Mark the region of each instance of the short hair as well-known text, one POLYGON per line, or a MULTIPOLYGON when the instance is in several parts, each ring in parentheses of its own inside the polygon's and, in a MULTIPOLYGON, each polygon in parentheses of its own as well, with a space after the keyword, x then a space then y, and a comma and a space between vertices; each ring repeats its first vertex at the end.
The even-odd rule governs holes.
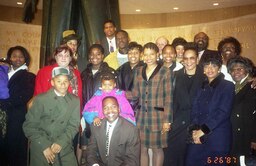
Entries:
POLYGON ((129 35, 127 31, 123 30, 120 30, 116 31, 115 37, 118 33, 124 33, 127 37, 128 39, 129 37, 129 35))
POLYGON ((16 50, 22 51, 21 52, 23 56, 24 56, 26 65, 29 66, 30 64, 31 58, 29 53, 26 48, 25 48, 21 46, 17 46, 9 48, 8 53, 7 51, 7 56, 6 61, 11 62, 10 60, 11 58, 12 53, 16 50))
POLYGON ((119 107, 119 104, 117 98, 113 96, 107 96, 102 99, 102 104, 103 106, 103 102, 107 99, 112 99, 116 102, 118 107, 119 107))
POLYGON ((173 49, 176 55, 176 50, 174 46, 170 44, 167 44, 167 46, 166 44, 162 50, 162 52, 168 47, 174 48, 173 49))
POLYGON ((247 72, 248 74, 249 72, 249 76, 250 75, 254 74, 252 73, 254 65, 253 62, 249 59, 245 57, 239 56, 238 57, 234 57, 229 59, 227 63, 227 68, 229 73, 231 73, 232 68, 237 64, 241 64, 247 72))
POLYGON ((70 63, 72 66, 73 64, 74 59, 72 55, 73 55, 72 52, 71 48, 69 48, 66 44, 62 44, 64 45, 61 45, 55 48, 54 53, 53 51, 53 56, 51 58, 48 63, 51 65, 56 63, 56 61, 55 56, 61 52, 63 51, 68 52, 69 52, 70 55, 72 59, 70 63))
POLYGON ((159 51, 159 49, 155 43, 151 42, 147 43, 143 46, 143 51, 146 49, 153 49, 157 54, 159 51))
POLYGON ((235 47, 235 51, 237 55, 240 55, 242 50, 240 42, 235 38, 233 37, 227 37, 223 39, 219 42, 219 43, 217 48, 219 53, 221 54, 221 52, 223 48, 223 46, 227 43, 232 43, 235 47))
POLYGON ((105 24, 110 23, 115 27, 116 27, 115 22, 114 21, 109 19, 109 20, 104 21, 103 26, 104 29, 105 25, 105 24))
POLYGON ((99 49, 102 54, 104 54, 104 49, 102 45, 100 44, 95 44, 91 45, 88 52, 89 52, 89 55, 94 48, 95 48, 99 49))
POLYGON ((140 53, 141 51, 142 53, 142 46, 136 42, 130 42, 128 45, 128 51, 135 49, 138 49, 140 53))
POLYGON ((113 80, 116 84, 116 78, 117 78, 113 70, 112 72, 110 71, 102 71, 101 78, 101 82, 107 80, 113 80))
POLYGON ((223 63, 222 58, 221 56, 217 56, 214 54, 208 54, 205 58, 203 62, 202 61, 202 66, 205 67, 206 65, 213 64, 217 65, 219 68, 222 66, 222 61, 223 63))
POLYGON ((184 53, 189 50, 190 50, 194 51, 197 57, 198 57, 198 48, 196 43, 192 42, 187 42, 184 47, 184 51, 185 49, 184 53))
POLYGON ((187 42, 184 38, 180 37, 176 37, 178 38, 173 39, 171 46, 172 44, 174 48, 179 45, 181 45, 185 47, 185 46, 187 42))
POLYGON ((196 36, 200 34, 201 33, 205 35, 208 42, 209 40, 209 36, 204 32, 201 32, 197 33, 194 37, 194 42, 196 37, 196 36))

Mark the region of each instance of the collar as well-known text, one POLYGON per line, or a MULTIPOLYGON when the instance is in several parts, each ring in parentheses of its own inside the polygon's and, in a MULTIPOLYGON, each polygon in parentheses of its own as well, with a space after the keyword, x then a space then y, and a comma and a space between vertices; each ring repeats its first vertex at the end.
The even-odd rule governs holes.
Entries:
MULTIPOLYGON (((111 125, 111 127, 113 130, 116 125, 119 119, 119 116, 114 122, 110 123, 107 121, 106 125, 107 123, 107 126, 111 125)), ((107 119, 106 118, 106 120, 107 120, 107 119)))
POLYGON ((162 65, 158 63, 157 67, 155 68, 149 79, 147 79, 146 72, 146 70, 147 64, 144 65, 142 69, 142 76, 144 80, 148 81, 154 77, 158 72, 161 68, 162 66, 162 65))
POLYGON ((204 89, 207 85, 213 88, 216 88, 219 83, 224 79, 224 74, 220 73, 213 81, 209 83, 208 79, 206 78, 204 82, 203 83, 203 87, 204 89))
POLYGON ((59 93, 54 89, 55 94, 58 96, 65 97, 67 95, 65 94, 64 96, 59 93))
POLYGON ((28 68, 26 64, 24 62, 24 64, 15 70, 14 70, 12 65, 8 74, 9 79, 17 72, 20 70, 28 70, 28 68))

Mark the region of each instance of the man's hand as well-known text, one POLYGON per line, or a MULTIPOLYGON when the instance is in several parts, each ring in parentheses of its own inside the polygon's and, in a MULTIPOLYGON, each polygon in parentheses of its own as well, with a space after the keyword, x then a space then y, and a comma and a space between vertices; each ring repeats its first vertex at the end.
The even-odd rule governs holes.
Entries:
POLYGON ((171 127, 171 123, 164 123, 162 129, 161 133, 164 134, 165 132, 169 132, 169 131, 171 127))
POLYGON ((256 89, 256 77, 254 77, 249 81, 253 82, 251 84, 251 88, 256 89))
POLYGON ((204 135, 203 131, 201 130, 193 130, 192 135, 193 140, 195 144, 202 144, 200 140, 200 137, 204 135))
POLYGON ((100 126, 101 124, 101 119, 97 117, 95 117, 93 122, 94 126, 100 126))
POLYGON ((60 152, 62 148, 59 144, 53 143, 51 147, 52 152, 55 154, 59 153, 60 152))
POLYGON ((49 146, 48 148, 46 148, 43 152, 44 155, 47 160, 47 162, 53 164, 54 163, 55 155, 49 146))

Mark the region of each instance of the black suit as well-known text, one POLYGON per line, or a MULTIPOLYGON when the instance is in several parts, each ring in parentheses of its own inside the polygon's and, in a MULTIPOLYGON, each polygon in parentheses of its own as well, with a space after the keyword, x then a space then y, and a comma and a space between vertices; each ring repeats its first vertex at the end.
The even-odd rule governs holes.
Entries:
POLYGON ((92 166, 93 164, 97 163, 101 166, 140 166, 140 142, 138 129, 132 124, 123 118, 119 117, 118 121, 113 131, 110 144, 109 151, 109 155, 107 159, 105 155, 106 141, 106 128, 107 120, 103 119, 101 126, 91 126, 92 135, 86 151, 87 157, 88 166, 92 166))
POLYGON ((104 49, 104 55, 105 57, 110 54, 109 48, 109 44, 107 38, 106 37, 102 38, 102 40, 100 42, 101 46, 102 45, 104 49))

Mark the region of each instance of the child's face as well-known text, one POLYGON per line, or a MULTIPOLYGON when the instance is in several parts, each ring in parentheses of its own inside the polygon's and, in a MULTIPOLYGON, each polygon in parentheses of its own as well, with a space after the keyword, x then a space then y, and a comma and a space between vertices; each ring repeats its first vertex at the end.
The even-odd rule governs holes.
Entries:
POLYGON ((164 50, 163 51, 163 55, 162 53, 164 63, 171 64, 172 64, 173 61, 175 61, 176 56, 174 48, 172 47, 167 46, 167 48, 166 46, 164 50))
POLYGON ((96 66, 97 65, 101 64, 103 60, 104 56, 101 51, 97 48, 93 48, 90 53, 89 58, 91 63, 96 66))
POLYGON ((60 75, 55 77, 51 80, 51 84, 58 93, 64 96, 67 92, 70 82, 68 78, 68 76, 64 75, 60 75))
POLYGON ((129 62, 133 65, 135 65, 139 63, 140 59, 141 51, 140 53, 139 49, 135 48, 133 49, 128 51, 128 58, 129 62))
POLYGON ((155 65, 157 64, 158 54, 155 50, 149 48, 145 48, 143 53, 144 55, 144 61, 148 66, 155 65))
POLYGON ((102 83, 102 87, 101 87, 104 92, 109 92, 113 90, 116 86, 116 84, 114 80, 103 80, 102 83))

